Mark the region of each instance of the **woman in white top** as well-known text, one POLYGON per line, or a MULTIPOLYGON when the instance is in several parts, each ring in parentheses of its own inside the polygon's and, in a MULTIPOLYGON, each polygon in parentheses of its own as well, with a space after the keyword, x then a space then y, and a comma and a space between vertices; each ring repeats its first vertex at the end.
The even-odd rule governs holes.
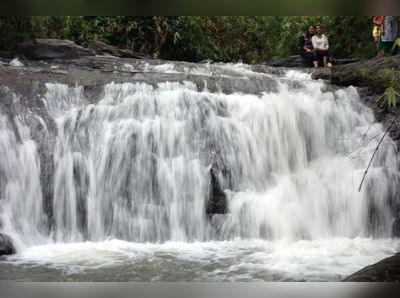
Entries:
POLYGON ((322 34, 322 27, 321 25, 317 25, 315 26, 316 34, 312 37, 312 41, 313 47, 316 53, 316 58, 313 62, 315 67, 318 67, 318 62, 317 60, 322 58, 324 66, 325 67, 331 67, 332 65, 329 61, 329 46, 328 39, 326 35, 322 34))

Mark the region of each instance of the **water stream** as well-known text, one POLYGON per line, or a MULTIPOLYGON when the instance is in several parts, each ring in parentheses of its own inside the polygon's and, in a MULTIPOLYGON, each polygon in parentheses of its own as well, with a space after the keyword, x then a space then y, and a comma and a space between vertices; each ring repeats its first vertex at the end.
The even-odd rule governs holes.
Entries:
POLYGON ((400 174, 397 147, 389 137, 385 138, 370 168, 362 189, 358 191, 362 177, 384 128, 378 123, 373 124, 372 111, 363 105, 355 87, 337 88, 298 70, 288 70, 279 75, 252 72, 250 66, 241 64, 214 64, 166 63, 158 65, 139 62, 125 65, 126 70, 154 73, 180 73, 207 78, 227 78, 232 84, 216 80, 210 90, 205 79, 201 87, 191 80, 162 82, 155 85, 132 81, 105 84, 100 98, 94 103, 88 103, 82 86, 70 86, 48 82, 46 94, 39 96, 55 126, 55 137, 50 134, 49 122, 34 111, 20 108, 19 98, 15 94, 13 118, 0 106, 0 231, 12 237, 18 254, 0 258, 0 280, 25 281, 338 281, 358 270, 398 251, 400 244, 392 230, 394 220, 391 199, 397 197, 400 174), (210 169, 216 170, 216 178, 228 201, 227 214, 206 214, 211 186, 210 169), (50 164, 52 171, 46 178, 52 195, 47 198, 43 186, 43 164, 50 164), (270 82, 263 92, 254 92, 256 82, 270 82), (247 81, 250 90, 244 93, 247 81))

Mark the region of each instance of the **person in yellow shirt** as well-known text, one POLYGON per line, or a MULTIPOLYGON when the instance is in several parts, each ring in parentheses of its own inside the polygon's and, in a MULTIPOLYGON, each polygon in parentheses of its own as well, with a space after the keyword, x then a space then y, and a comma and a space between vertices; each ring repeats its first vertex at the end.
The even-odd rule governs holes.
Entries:
MULTIPOLYGON (((376 47, 378 49, 379 42, 379 38, 381 33, 381 27, 383 19, 383 16, 375 16, 373 19, 374 28, 373 29, 373 35, 376 47)), ((382 57, 382 53, 378 50, 377 58, 378 57, 382 57)))

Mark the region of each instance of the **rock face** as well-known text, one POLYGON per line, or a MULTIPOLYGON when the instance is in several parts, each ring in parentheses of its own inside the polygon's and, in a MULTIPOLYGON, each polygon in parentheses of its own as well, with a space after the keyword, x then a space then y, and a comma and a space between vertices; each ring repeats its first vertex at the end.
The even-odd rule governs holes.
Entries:
MULTIPOLYGON (((382 93, 384 93, 387 87, 385 86, 384 77, 378 78, 376 73, 387 71, 400 71, 400 55, 396 55, 389 58, 386 57, 374 58, 368 61, 361 61, 351 64, 331 68, 331 83, 342 86, 348 86, 352 85, 360 88, 360 95, 365 105, 372 108, 382 93)), ((383 104, 378 105, 374 110, 376 116, 376 120, 386 127, 390 125, 398 113, 400 113, 400 97, 396 95, 396 107, 392 107, 389 109, 385 108, 383 104)), ((389 133, 390 137, 395 141, 399 150, 400 150, 400 127, 399 129, 400 118, 398 118, 395 124, 390 128, 389 133)), ((396 224, 400 233, 400 222, 396 224)))
POLYGON ((215 173, 215 169, 211 168, 210 173, 211 178, 210 181, 210 192, 209 199, 206 206, 206 213, 207 213, 209 217, 211 217, 215 214, 225 214, 228 208, 228 202, 226 196, 217 180, 215 173))
POLYGON ((398 253, 393 256, 384 259, 376 263, 366 267, 360 270, 341 281, 344 282, 400 282, 400 253, 398 253))
POLYGON ((17 44, 17 49, 14 57, 30 60, 55 59, 74 59, 86 56, 95 56, 95 52, 91 49, 85 48, 77 45, 73 42, 68 40, 48 39, 36 39, 32 42, 26 42, 17 44))
POLYGON ((276 67, 306 67, 306 64, 304 59, 299 55, 295 55, 295 56, 286 57, 278 59, 272 60, 265 62, 265 65, 276 67))
MULTIPOLYGON (((384 127, 388 127, 392 122, 398 113, 400 113, 400 97, 396 95, 396 107, 392 107, 389 109, 383 109, 383 105, 378 105, 378 107, 373 110, 375 114, 377 121, 381 123, 384 127)), ((367 86, 364 91, 360 90, 360 95, 365 105, 371 108, 373 107, 376 101, 380 96, 379 94, 372 93, 367 86)), ((400 149, 400 130, 399 128, 400 118, 397 118, 395 125, 392 126, 389 131, 389 134, 393 141, 395 141, 399 151, 400 149)))
MULTIPOLYGON (((307 66, 304 59, 299 55, 295 55, 293 56, 285 57, 273 60, 267 61, 261 64, 263 64, 275 67, 290 67, 288 68, 297 67, 307 67, 307 66)), ((360 61, 360 59, 340 59, 330 58, 330 62, 331 62, 333 66, 342 65, 353 63, 360 61)), ((319 66, 321 67, 323 66, 322 61, 319 61, 319 66)))
POLYGON ((155 58, 147 56, 141 53, 133 52, 134 51, 120 49, 116 47, 97 41, 94 41, 89 44, 88 48, 93 50, 96 54, 97 55, 112 57, 124 58, 145 59, 155 59, 155 58))
POLYGON ((13 240, 7 235, 3 233, 0 233, 0 256, 3 255, 8 255, 15 254, 16 252, 16 250, 13 244, 13 240))
POLYGON ((385 88, 377 79, 373 78, 379 70, 391 69, 395 71, 400 71, 400 55, 396 55, 389 58, 385 57, 374 58, 370 60, 364 60, 349 64, 345 65, 341 65, 332 68, 331 75, 331 83, 342 86, 349 86, 351 85, 361 87, 367 87, 371 92, 379 94, 383 92, 385 88))
POLYGON ((89 44, 88 49, 77 45, 73 42, 68 40, 48 39, 35 39, 31 42, 26 42, 17 44, 17 49, 15 53, 0 53, 1 57, 9 59, 18 58, 28 60, 66 59, 76 59, 89 56, 99 56, 119 58, 148 59, 156 59, 145 55, 144 54, 118 48, 98 41, 94 41, 89 44))

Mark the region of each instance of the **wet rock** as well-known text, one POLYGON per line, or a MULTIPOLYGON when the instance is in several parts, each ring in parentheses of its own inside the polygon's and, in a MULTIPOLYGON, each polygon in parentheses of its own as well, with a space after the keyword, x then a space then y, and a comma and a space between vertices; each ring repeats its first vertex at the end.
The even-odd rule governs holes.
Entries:
POLYGON ((299 55, 295 55, 293 56, 285 57, 273 60, 265 61, 267 62, 261 63, 269 66, 278 67, 307 67, 305 60, 299 55))
POLYGON ((226 213, 228 204, 226 196, 221 187, 219 183, 215 174, 215 169, 211 168, 210 171, 210 177, 211 181, 210 192, 209 200, 207 204, 206 212, 211 218, 213 214, 222 214, 226 213))
POLYGON ((393 256, 384 259, 374 264, 368 266, 358 271, 346 278, 341 281, 344 282, 400 282, 400 253, 398 253, 393 256))
POLYGON ((56 59, 75 59, 86 56, 95 56, 95 52, 91 49, 86 48, 77 45, 73 42, 68 40, 48 39, 35 39, 31 42, 25 42, 17 44, 17 49, 14 57, 29 60, 56 59))
MULTIPOLYGON (((262 64, 275 67, 290 67, 288 68, 296 67, 300 67, 302 68, 307 67, 306 63, 304 58, 303 58, 299 55, 295 55, 293 56, 285 57, 273 60, 271 60, 261 63, 262 64)), ((360 61, 360 59, 342 59, 330 58, 330 62, 331 62, 333 66, 344 65, 350 64, 353 63, 360 61)), ((318 61, 320 67, 324 66, 323 65, 322 61, 318 61)))
POLYGON ((15 55, 15 51, 0 51, 0 57, 4 59, 13 59, 15 55))
POLYGON ((201 64, 212 64, 215 62, 212 60, 203 60, 197 63, 201 64))
POLYGON ((15 254, 16 252, 16 250, 13 244, 13 240, 7 235, 3 233, 0 233, 0 255, 8 255, 15 254))
POLYGON ((93 50, 94 51, 96 55, 111 57, 123 58, 144 59, 155 59, 155 58, 147 56, 141 53, 139 53, 124 49, 120 49, 114 46, 109 45, 102 42, 96 41, 94 41, 89 44, 88 48, 93 50))

